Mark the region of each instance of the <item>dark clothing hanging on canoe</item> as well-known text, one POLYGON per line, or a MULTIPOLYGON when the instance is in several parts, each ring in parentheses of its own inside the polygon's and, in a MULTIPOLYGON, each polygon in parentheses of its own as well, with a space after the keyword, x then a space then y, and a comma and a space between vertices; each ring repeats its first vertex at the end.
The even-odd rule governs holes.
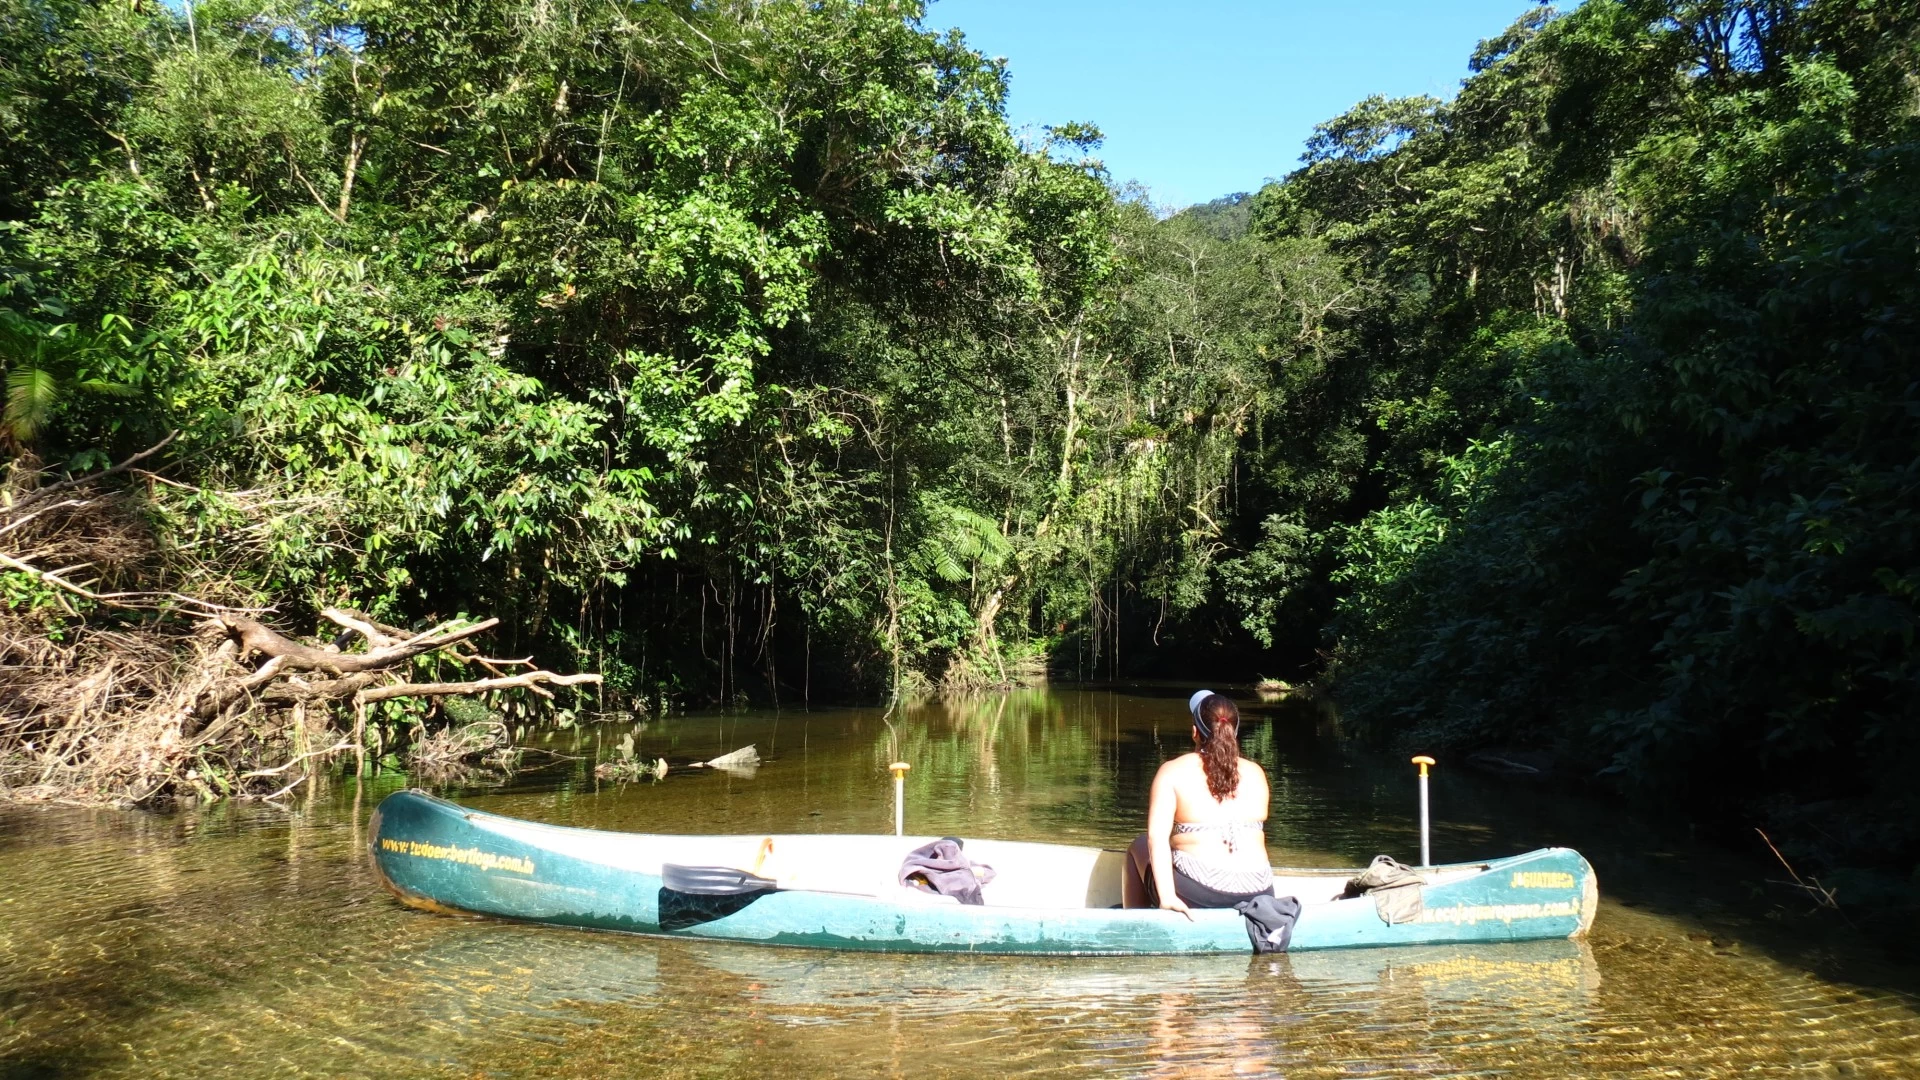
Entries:
POLYGON ((962 841, 953 837, 946 837, 913 850, 904 860, 899 873, 899 884, 943 895, 954 896, 963 904, 980 905, 984 904, 981 887, 993 880, 994 872, 990 866, 971 863, 962 852, 962 841))
POLYGON ((1294 925, 1301 910, 1301 905, 1295 897, 1277 897, 1268 893, 1258 895, 1237 905, 1236 909, 1243 915, 1247 931, 1255 953, 1260 954, 1287 951, 1294 925))
POLYGON ((1342 898, 1351 898, 1366 894, 1373 895, 1378 916, 1389 925, 1417 921, 1423 910, 1422 888, 1426 879, 1418 871, 1384 855, 1377 855, 1362 873, 1348 882, 1342 898))

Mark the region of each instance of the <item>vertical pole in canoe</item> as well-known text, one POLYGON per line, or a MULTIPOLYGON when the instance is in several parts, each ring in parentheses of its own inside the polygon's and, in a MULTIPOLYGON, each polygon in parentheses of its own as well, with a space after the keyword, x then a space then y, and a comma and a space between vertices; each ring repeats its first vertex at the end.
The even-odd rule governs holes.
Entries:
POLYGON ((904 762, 895 762, 890 766, 894 781, 895 836, 904 836, 904 776, 910 765, 904 762))
POLYGON ((1419 766, 1419 792, 1421 855, 1420 866, 1427 867, 1432 865, 1430 850, 1429 776, 1429 767, 1437 763, 1432 757, 1424 755, 1412 757, 1411 762, 1419 766))

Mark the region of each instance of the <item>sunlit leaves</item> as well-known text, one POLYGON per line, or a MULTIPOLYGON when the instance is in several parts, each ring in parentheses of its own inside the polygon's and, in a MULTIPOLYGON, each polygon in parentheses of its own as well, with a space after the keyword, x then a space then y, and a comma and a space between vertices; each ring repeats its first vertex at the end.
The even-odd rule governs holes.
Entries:
MULTIPOLYGON (((1354 714, 1435 740, 1553 742, 1623 782, 1685 776, 1690 784, 1874 797, 1891 821, 1903 795, 1883 763, 1914 751, 1915 578, 1913 317, 1920 274, 1911 240, 1920 219, 1912 110, 1894 103, 1912 62, 1912 15, 1820 2, 1793 5, 1591 2, 1508 43, 1441 119, 1506 95, 1523 142, 1476 142, 1471 126, 1423 151, 1420 133, 1365 166, 1376 176, 1426 177, 1391 215, 1370 210, 1345 237, 1375 245, 1371 258, 1427 260, 1436 297, 1461 265, 1433 243, 1458 225, 1497 221, 1502 198, 1535 197, 1589 239, 1480 261, 1481 282, 1535 280, 1537 324, 1483 308, 1495 293, 1456 293, 1474 308, 1434 391, 1398 398, 1380 411, 1388 430, 1429 455, 1425 478, 1343 535, 1342 672, 1354 714), (1495 438, 1448 447, 1446 411, 1477 399, 1495 438), (1452 223, 1423 239, 1407 224, 1452 223), (1489 167, 1512 179, 1488 188, 1489 167)), ((1271 198, 1298 216, 1316 200, 1271 198)), ((1914 842, 1908 824, 1885 834, 1914 842)))

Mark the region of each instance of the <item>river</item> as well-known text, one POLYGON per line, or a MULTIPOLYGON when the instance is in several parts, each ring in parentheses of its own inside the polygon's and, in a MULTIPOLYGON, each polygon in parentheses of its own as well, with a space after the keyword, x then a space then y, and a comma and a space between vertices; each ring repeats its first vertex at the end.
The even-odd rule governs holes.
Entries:
MULTIPOLYGON (((1433 783, 1435 859, 1461 861, 1556 843, 1580 848, 1598 869, 1603 905, 1588 941, 1305 953, 1273 958, 1015 958, 855 955, 580 932, 424 914, 403 908, 377 885, 364 852, 366 820, 380 796, 408 783, 399 774, 301 789, 287 807, 228 804, 164 814, 0 805, 0 1077, 603 1077, 1388 1076, 1920 1076, 1920 979, 1828 913, 1809 917, 1765 864, 1690 841, 1684 827, 1555 789, 1475 776, 1442 760, 1433 783)), ((1057 688, 906 709, 888 720, 877 708, 683 716, 551 733, 511 783, 449 787, 443 793, 492 812, 602 829, 692 832, 891 832, 889 759, 909 760, 908 830, 1122 847, 1141 826, 1147 787, 1158 761, 1188 747, 1182 687, 1120 691, 1057 688), (595 781, 591 763, 630 733, 640 754, 701 759, 754 742, 768 759, 753 776, 678 770, 656 784, 595 781)), ((1349 749, 1327 707, 1249 703, 1243 747, 1273 778, 1269 849, 1282 865, 1356 865, 1377 852, 1417 856, 1414 774, 1401 760, 1349 749)))

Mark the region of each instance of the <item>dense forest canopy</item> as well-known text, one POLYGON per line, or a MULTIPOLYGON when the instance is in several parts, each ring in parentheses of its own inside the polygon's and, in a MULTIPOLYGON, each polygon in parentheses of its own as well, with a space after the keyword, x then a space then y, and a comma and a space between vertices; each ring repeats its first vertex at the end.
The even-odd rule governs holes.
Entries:
MULTIPOLYGON (((502 0, 164 4, 0 0, 0 313, 14 487, 91 473, 178 432, 133 492, 140 544, 93 564, 98 579, 266 608, 290 632, 335 605, 410 627, 469 612, 501 616, 505 649, 605 674, 594 705, 867 697, 1006 685, 1042 674, 1317 678, 1364 731, 1439 747, 1530 746, 1621 784, 1777 796, 1776 817, 1842 812, 1860 843, 1912 853, 1920 812, 1895 770, 1920 744, 1916 617, 1920 402, 1913 352, 1920 203, 1920 12, 1887 0, 1591 0, 1565 13, 1535 7, 1481 46, 1453 99, 1370 99, 1319 127, 1298 169, 1261 190, 1166 216, 1104 174, 1094 126, 1069 122, 1024 139, 1007 125, 1005 71, 909 2, 502 0)), ((125 617, 60 594, 18 550, 1 578, 14 638, 124 632, 125 617)))

